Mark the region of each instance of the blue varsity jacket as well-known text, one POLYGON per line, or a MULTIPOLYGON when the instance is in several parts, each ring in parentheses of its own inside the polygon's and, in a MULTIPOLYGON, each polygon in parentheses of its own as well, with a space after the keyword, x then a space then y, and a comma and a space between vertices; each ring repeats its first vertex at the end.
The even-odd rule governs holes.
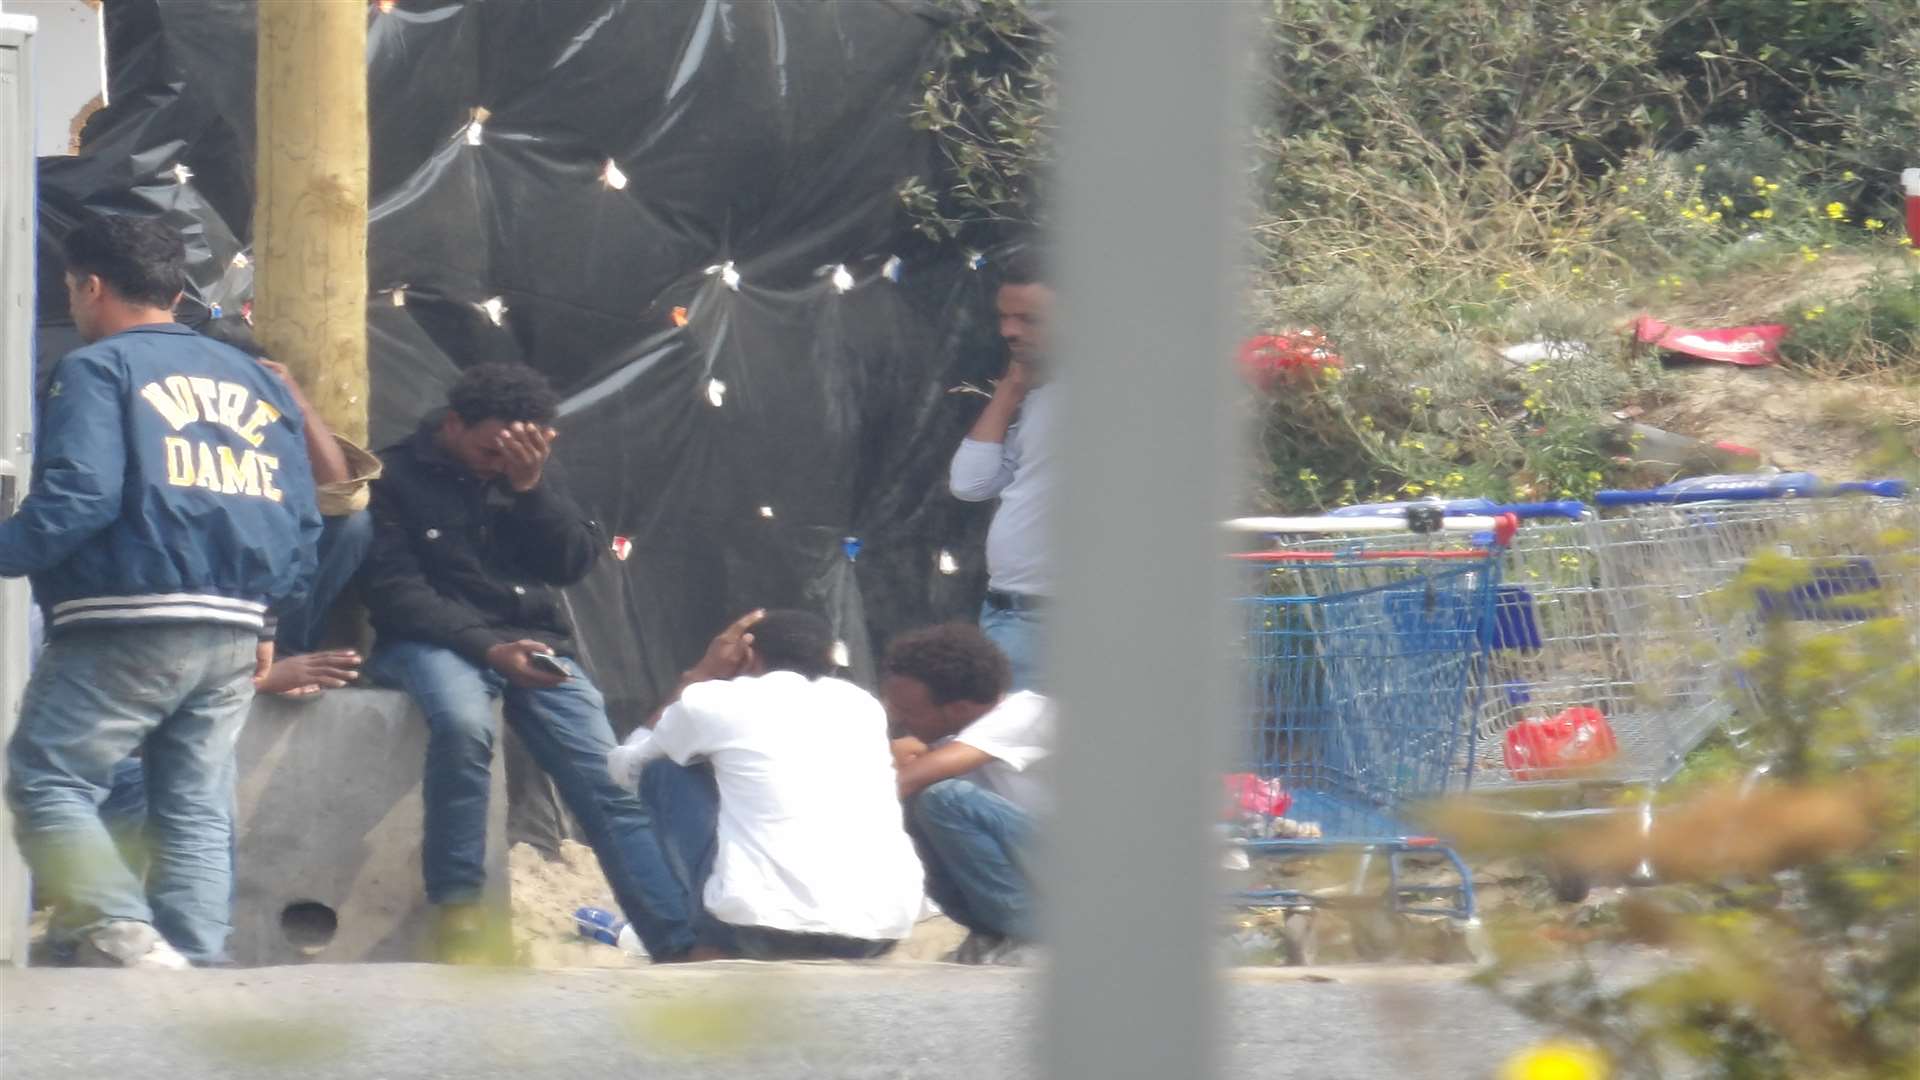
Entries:
POLYGON ((271 636, 271 607, 303 596, 311 581, 321 526, 299 409, 283 382, 244 353, 175 323, 141 325, 80 348, 61 359, 40 411, 31 490, 12 517, 0 524, 0 576, 29 575, 52 634, 86 625, 216 623, 240 626, 271 636))

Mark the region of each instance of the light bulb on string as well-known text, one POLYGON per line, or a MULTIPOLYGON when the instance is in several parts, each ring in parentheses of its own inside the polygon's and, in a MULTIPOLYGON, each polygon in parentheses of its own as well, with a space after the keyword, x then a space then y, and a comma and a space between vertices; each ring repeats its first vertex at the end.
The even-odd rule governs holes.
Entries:
POLYGON ((718 408, 723 406, 725 394, 727 389, 726 384, 718 378, 713 378, 708 381, 706 388, 706 398, 713 407, 718 408))
POLYGON ((853 276, 849 270, 843 263, 835 267, 831 274, 830 281, 837 292, 845 293, 851 290, 855 284, 853 276))
POLYGON ((938 571, 944 575, 951 576, 958 573, 959 565, 952 553, 948 550, 943 549, 938 554, 936 562, 938 571))
POLYGON ((619 168, 614 160, 610 158, 606 161, 602 174, 603 183, 612 190, 624 190, 628 183, 628 178, 619 168))
POLYGON ((893 255, 888 258, 881 270, 881 275, 888 280, 897 284, 901 278, 903 263, 899 256, 893 255))
POLYGON ((501 297, 495 296, 487 299, 478 306, 494 326, 498 327, 503 325, 503 316, 509 309, 501 297))

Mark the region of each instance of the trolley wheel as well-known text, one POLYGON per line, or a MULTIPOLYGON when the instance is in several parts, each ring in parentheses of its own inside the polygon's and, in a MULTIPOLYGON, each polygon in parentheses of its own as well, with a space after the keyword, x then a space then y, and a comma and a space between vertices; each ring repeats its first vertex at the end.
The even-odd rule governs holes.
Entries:
POLYGON ((1584 901, 1591 891, 1591 880, 1585 872, 1561 862, 1553 862, 1547 866, 1546 875, 1555 898, 1564 903, 1574 904, 1584 901))
POLYGON ((1399 956, 1404 950, 1405 927, 1397 913, 1388 908, 1355 910, 1351 915, 1353 948, 1358 957, 1365 961, 1381 961, 1399 956))
POLYGON ((1465 955, 1466 960, 1479 967, 1490 967, 1498 960, 1490 935, 1480 920, 1476 917, 1458 921, 1455 928, 1460 949, 1465 955))
POLYGON ((1318 938, 1313 912, 1309 910, 1297 910, 1285 916, 1282 926, 1282 941, 1286 963, 1290 966, 1308 966, 1317 962, 1318 938))

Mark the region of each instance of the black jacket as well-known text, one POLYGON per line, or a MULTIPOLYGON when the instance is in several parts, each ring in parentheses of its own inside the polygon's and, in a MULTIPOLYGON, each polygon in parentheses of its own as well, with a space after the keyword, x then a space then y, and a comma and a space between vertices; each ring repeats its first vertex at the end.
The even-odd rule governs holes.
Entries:
POLYGON ((441 414, 435 413, 408 440, 382 453, 383 474, 373 483, 371 505, 376 535, 362 575, 363 591, 375 631, 384 640, 413 640, 449 647, 483 667, 488 647, 525 638, 541 641, 563 655, 574 654, 571 626, 563 611, 559 588, 580 582, 606 545, 600 529, 563 491, 551 460, 533 490, 516 495, 501 481, 481 481, 439 448, 435 438, 441 414))

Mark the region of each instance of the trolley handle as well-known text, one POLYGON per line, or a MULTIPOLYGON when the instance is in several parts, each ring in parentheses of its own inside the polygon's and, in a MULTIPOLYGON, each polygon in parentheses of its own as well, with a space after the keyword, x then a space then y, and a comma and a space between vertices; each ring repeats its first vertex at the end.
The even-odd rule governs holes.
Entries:
POLYGON ((1463 498, 1450 500, 1407 501, 1365 504, 1331 510, 1327 516, 1345 518, 1401 515, 1410 508, 1437 506, 1448 516, 1470 515, 1496 517, 1507 513, 1522 521, 1554 517, 1579 520, 1591 511, 1585 503, 1577 501, 1536 502, 1526 503, 1499 503, 1483 498, 1463 498))
POLYGON ((1847 494, 1861 494, 1889 498, 1904 498, 1912 488, 1907 482, 1897 479, 1821 484, 1800 479, 1809 474, 1789 474, 1778 478, 1740 483, 1718 483, 1693 486, 1670 485, 1643 491, 1608 490, 1599 492, 1594 496, 1596 504, 1608 508, 1655 504, 1680 504, 1719 501, 1750 501, 1795 497, 1822 497, 1847 494))
MULTIPOLYGON (((1229 520, 1223 524, 1231 531, 1265 534, 1333 534, 1410 532, 1409 521, 1385 516, 1349 517, 1318 516, 1314 517, 1249 517, 1229 520)), ((1460 516, 1439 518, 1434 531, 1469 533, 1472 540, 1488 547, 1450 551, 1427 551, 1375 552, 1364 556, 1372 558, 1449 558, 1486 557, 1491 550, 1507 547, 1519 529, 1519 519, 1511 512, 1493 516, 1460 516)), ((1287 561, 1336 558, 1333 553, 1252 552, 1233 554, 1234 559, 1287 561)))

